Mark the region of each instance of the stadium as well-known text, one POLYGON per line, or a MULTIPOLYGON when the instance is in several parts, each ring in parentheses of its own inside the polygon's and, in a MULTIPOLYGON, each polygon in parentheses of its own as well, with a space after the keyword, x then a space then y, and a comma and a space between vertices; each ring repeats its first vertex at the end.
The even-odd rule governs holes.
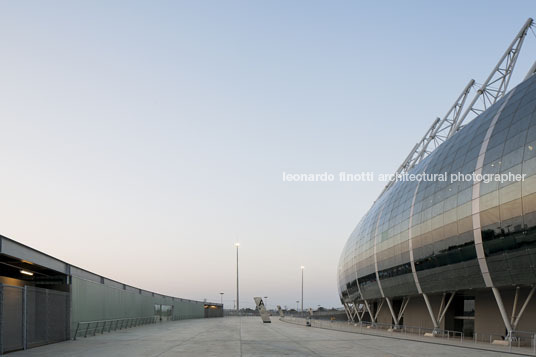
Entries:
POLYGON ((339 294, 350 322, 396 330, 402 327, 428 329, 430 336, 447 332, 463 334, 464 338, 487 339, 500 343, 532 336, 536 330, 536 301, 533 297, 536 281, 536 86, 535 65, 531 68, 523 81, 511 90, 507 90, 511 75, 524 40, 534 22, 530 18, 523 26, 487 79, 477 86, 473 79, 469 82, 445 116, 436 120, 396 172, 395 176, 447 174, 448 180, 394 180, 389 183, 351 234, 342 252, 338 269, 339 294))

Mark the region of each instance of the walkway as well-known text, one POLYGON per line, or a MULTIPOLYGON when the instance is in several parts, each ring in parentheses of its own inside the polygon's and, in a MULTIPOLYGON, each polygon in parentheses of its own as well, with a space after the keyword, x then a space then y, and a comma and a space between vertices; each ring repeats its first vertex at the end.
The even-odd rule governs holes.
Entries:
POLYGON ((259 317, 226 317, 219 318, 177 321, 139 327, 86 338, 80 338, 75 341, 68 341, 9 354, 14 357, 29 356, 67 356, 72 357, 123 356, 127 357, 140 356, 160 357, 183 356, 350 356, 457 356, 511 356, 511 355, 458 347, 389 338, 308 327, 282 322, 273 316, 271 324, 263 324, 259 317))

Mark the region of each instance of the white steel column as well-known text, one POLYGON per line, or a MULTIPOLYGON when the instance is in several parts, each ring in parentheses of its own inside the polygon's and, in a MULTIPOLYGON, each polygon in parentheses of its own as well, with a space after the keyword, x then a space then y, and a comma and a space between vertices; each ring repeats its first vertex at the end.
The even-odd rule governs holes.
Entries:
POLYGON ((350 314, 349 313, 349 308, 347 303, 343 303, 343 305, 345 312, 347 316, 348 321, 352 321, 353 323, 353 319, 352 319, 350 314))
POLYGON ((423 293, 420 295, 422 295, 424 299, 431 319, 434 326, 434 330, 438 330, 439 329, 439 325, 435 317, 429 300, 427 294, 423 293))
POLYGON ((535 61, 527 73, 527 74, 524 79, 525 80, 532 76, 532 75, 536 73, 536 61, 535 61))
MULTIPOLYGON (((512 325, 512 330, 516 330, 518 324, 528 304, 533 296, 536 289, 536 287, 533 286, 525 300, 525 301, 517 316, 513 322, 512 325)), ((512 318, 513 320, 515 313, 515 309, 512 314, 512 318)))
POLYGON ((384 207, 383 205, 378 215, 378 217, 376 223, 374 235, 374 244, 373 248, 374 258, 375 274, 379 289, 380 293, 383 298, 385 298, 385 297, 381 284, 379 277, 378 267, 377 254, 377 240, 379 224, 382 214, 384 207))
POLYGON ((402 302, 396 323, 398 325, 400 324, 400 320, 401 320, 404 314, 406 308, 409 303, 410 299, 409 295, 408 297, 404 298, 402 302))
POLYGON ((446 296, 446 294, 443 294, 443 297, 439 312, 438 311, 438 316, 437 321, 438 325, 441 324, 446 312, 448 309, 454 297, 455 293, 456 292, 452 292, 450 297, 443 309, 444 300, 446 296))
POLYGON ((508 332, 508 338, 510 338, 512 333, 512 327, 508 318, 507 312, 506 311, 500 294, 498 289, 494 287, 492 287, 492 291, 494 295, 501 314, 503 321, 508 332))
MULTIPOLYGON (((512 331, 512 327, 503 303, 499 290, 493 284, 489 270, 483 246, 480 217, 480 181, 474 181, 472 189, 472 217, 474 244, 479 265, 486 288, 487 287, 491 288, 494 295, 502 317, 505 326, 510 337, 512 331)), ((505 99, 492 120, 482 143, 474 172, 475 176, 481 175, 483 169, 483 165, 487 149, 491 136, 499 117, 512 96, 516 89, 514 88, 505 99)))
POLYGON ((371 319, 371 323, 374 324, 375 324, 375 317, 372 313, 369 305, 367 301, 368 300, 364 300, 365 306, 368 312, 371 319))
MULTIPOLYGON (((415 285, 419 294, 422 295, 423 298, 433 324, 435 330, 439 329, 439 326, 435 317, 429 300, 427 294, 423 293, 416 270, 414 256, 412 240, 412 221, 414 213, 414 208, 417 194, 420 184, 418 180, 416 188, 414 192, 411 206, 410 211, 409 223, 408 234, 408 239, 410 260, 410 264, 412 269, 412 273, 414 278, 415 285)), ((422 170, 425 171, 426 167, 422 170)))
POLYGON ((374 255, 375 273, 378 285, 381 295, 386 301, 388 305, 389 309, 394 320, 396 321, 396 316, 393 309, 390 299, 385 296, 381 283, 379 276, 378 264, 377 257, 377 244, 378 230, 380 221, 385 205, 380 210, 376 224, 374 235, 374 255))

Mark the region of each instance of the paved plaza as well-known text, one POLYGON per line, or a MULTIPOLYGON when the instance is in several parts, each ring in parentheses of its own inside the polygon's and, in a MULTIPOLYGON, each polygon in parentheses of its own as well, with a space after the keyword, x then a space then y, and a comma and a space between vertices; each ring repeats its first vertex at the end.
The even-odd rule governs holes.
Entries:
POLYGON ((219 318, 176 321, 139 327, 76 340, 63 342, 9 354, 14 357, 27 356, 66 356, 73 357, 148 356, 152 357, 191 356, 376 356, 500 356, 511 356, 509 354, 428 343, 314 328, 282 322, 273 317, 271 324, 263 324, 259 317, 227 317, 219 318))

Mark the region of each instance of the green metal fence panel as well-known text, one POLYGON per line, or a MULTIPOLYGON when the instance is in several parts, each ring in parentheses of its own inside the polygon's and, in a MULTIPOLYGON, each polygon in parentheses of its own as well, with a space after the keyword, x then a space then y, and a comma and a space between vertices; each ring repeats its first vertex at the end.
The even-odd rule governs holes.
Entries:
POLYGON ((73 276, 71 287, 71 338, 74 334, 74 331, 79 322, 87 321, 108 320, 128 318, 134 318, 142 316, 153 316, 155 312, 154 305, 168 305, 173 306, 173 319, 177 320, 181 319, 204 318, 204 304, 200 302, 168 297, 155 294, 155 296, 140 291, 123 289, 92 281, 73 276))

